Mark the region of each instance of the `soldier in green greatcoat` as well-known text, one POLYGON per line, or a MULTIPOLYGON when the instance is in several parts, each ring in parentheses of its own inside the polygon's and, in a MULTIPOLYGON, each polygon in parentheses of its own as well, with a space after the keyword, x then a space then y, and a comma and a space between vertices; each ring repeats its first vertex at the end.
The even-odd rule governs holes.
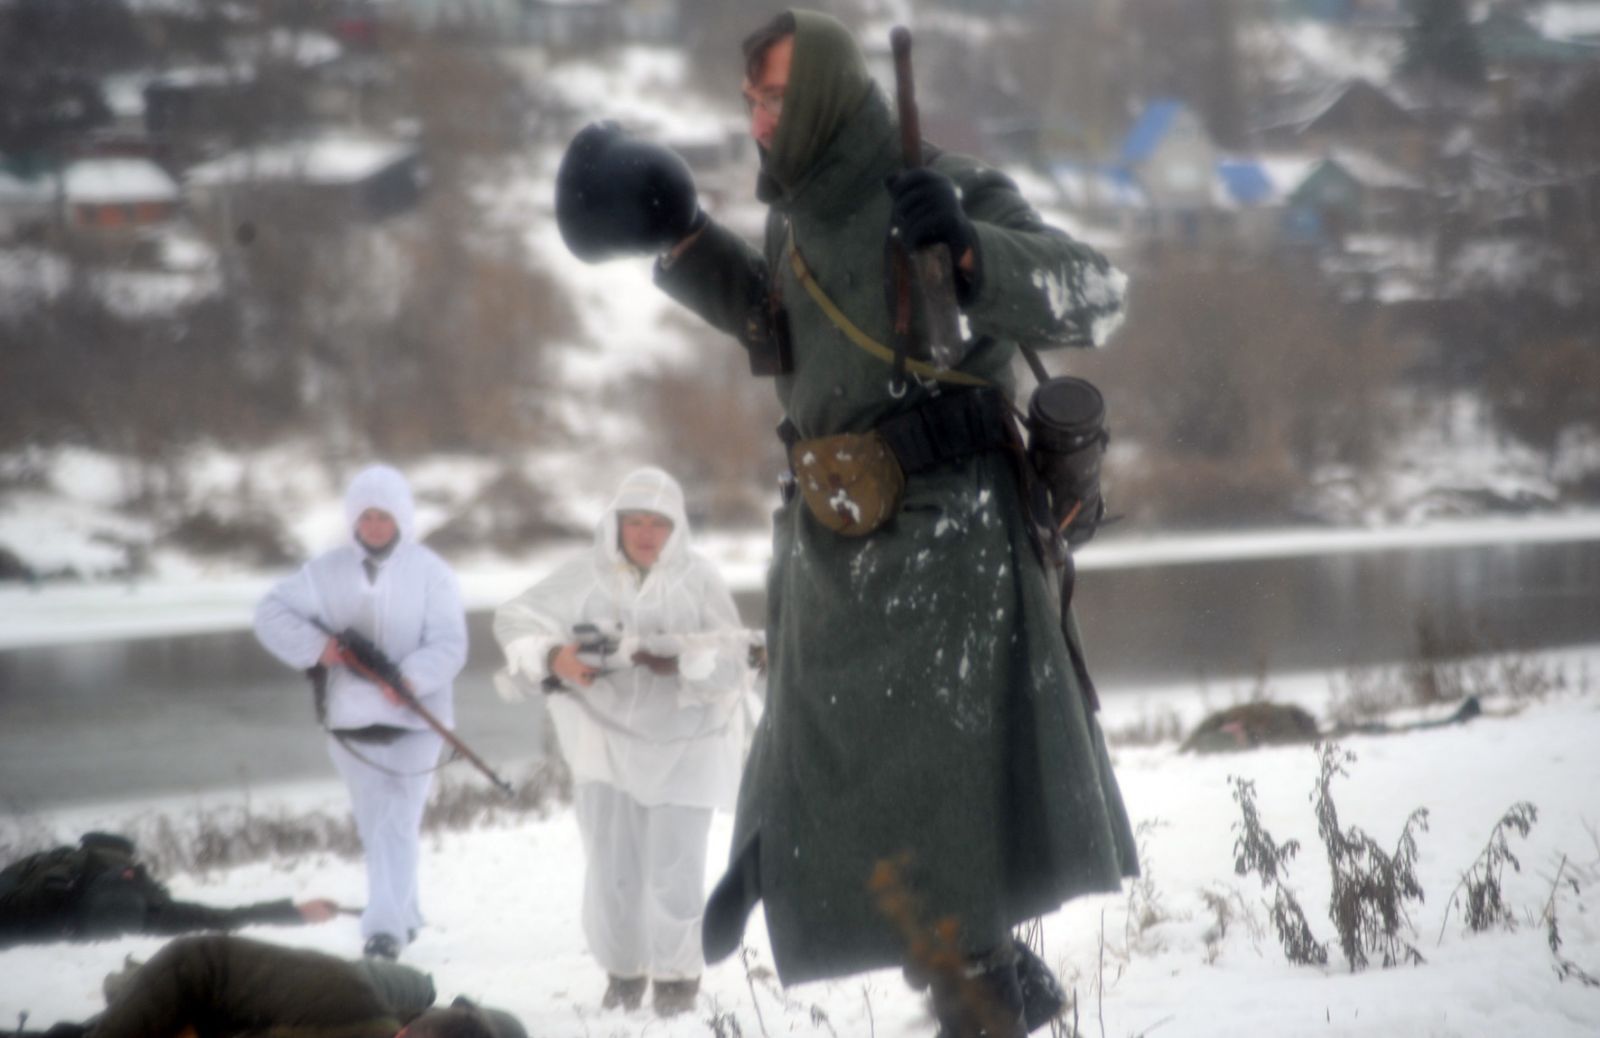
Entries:
POLYGON ((1049 555, 1032 537, 1007 402, 1018 343, 1100 345, 1121 318, 1123 278, 1096 252, 1044 223, 1006 176, 969 157, 935 152, 924 169, 905 170, 895 115, 850 32, 826 14, 792 10, 747 39, 745 96, 763 164, 757 194, 770 207, 763 249, 758 250, 699 210, 687 169, 669 153, 626 137, 613 123, 591 125, 572 142, 558 179, 557 215, 570 248, 584 260, 656 251, 658 287, 748 348, 755 371, 774 371, 797 488, 776 514, 768 593, 769 700, 744 774, 729 869, 708 903, 703 940, 710 961, 737 949, 749 910, 763 901, 775 964, 785 984, 893 965, 932 976, 942 1036, 1025 1034, 1010 929, 1083 893, 1114 891, 1137 870, 1133 837, 1093 710, 1074 670, 1075 632, 1061 617, 1049 555), (898 374, 891 244, 949 246, 968 341, 954 372, 935 373, 911 360, 898 374), (1003 1013, 974 1020, 967 1011, 974 976, 1003 1013))

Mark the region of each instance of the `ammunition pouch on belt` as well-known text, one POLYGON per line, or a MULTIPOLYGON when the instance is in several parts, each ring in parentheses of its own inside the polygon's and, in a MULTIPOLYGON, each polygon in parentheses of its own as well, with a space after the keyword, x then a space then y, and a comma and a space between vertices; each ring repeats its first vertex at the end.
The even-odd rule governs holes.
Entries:
POLYGON ((787 446, 796 484, 813 516, 825 527, 844 536, 864 536, 886 524, 898 510, 907 477, 966 460, 975 454, 1014 445, 1005 404, 996 389, 975 389, 948 393, 928 400, 912 410, 889 417, 867 433, 800 439, 790 422, 779 427, 779 434, 787 446))
POLYGON ((813 516, 825 527, 844 536, 864 536, 885 524, 897 511, 905 483, 903 470, 881 435, 874 431, 863 434, 848 433, 796 441, 788 452, 798 488, 813 516))

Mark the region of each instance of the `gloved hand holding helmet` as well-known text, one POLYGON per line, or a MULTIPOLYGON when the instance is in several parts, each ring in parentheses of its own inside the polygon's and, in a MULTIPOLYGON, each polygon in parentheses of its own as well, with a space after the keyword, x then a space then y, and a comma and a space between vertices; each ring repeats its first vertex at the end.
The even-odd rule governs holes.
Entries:
POLYGON ((591 264, 625 255, 643 255, 665 251, 703 226, 707 218, 699 206, 692 174, 684 160, 670 149, 632 138, 615 121, 600 121, 584 127, 570 143, 559 168, 556 183, 556 217, 564 242, 576 257, 591 264))

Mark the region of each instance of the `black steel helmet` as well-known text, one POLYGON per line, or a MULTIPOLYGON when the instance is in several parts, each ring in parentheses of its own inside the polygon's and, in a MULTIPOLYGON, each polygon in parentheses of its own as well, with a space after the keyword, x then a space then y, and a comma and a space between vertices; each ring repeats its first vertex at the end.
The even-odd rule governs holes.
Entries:
POLYGON ((692 174, 683 159, 670 149, 631 137, 615 121, 600 121, 583 127, 569 145, 557 173, 555 203, 558 227, 569 250, 582 261, 593 263, 623 255, 660 251, 688 233, 694 226, 699 211, 692 174))

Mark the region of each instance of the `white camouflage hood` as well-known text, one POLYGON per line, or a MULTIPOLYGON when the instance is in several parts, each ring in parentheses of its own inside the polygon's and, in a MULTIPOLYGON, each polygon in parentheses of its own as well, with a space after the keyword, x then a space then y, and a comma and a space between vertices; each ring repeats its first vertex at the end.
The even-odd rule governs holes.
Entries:
POLYGON ((366 509, 373 508, 387 512, 395 521, 399 531, 397 543, 412 540, 414 532, 414 502, 411 490, 404 476, 395 468, 385 465, 373 465, 359 472, 351 481, 346 491, 344 504, 347 533, 352 543, 361 548, 355 532, 357 519, 366 509))
POLYGON ((666 516, 673 524, 673 530, 662 550, 655 568, 671 568, 688 552, 690 536, 682 489, 673 477, 660 468, 646 467, 634 471, 625 477, 596 530, 595 548, 601 557, 614 565, 626 565, 627 561, 622 552, 619 539, 619 516, 621 512, 646 511, 666 516))

